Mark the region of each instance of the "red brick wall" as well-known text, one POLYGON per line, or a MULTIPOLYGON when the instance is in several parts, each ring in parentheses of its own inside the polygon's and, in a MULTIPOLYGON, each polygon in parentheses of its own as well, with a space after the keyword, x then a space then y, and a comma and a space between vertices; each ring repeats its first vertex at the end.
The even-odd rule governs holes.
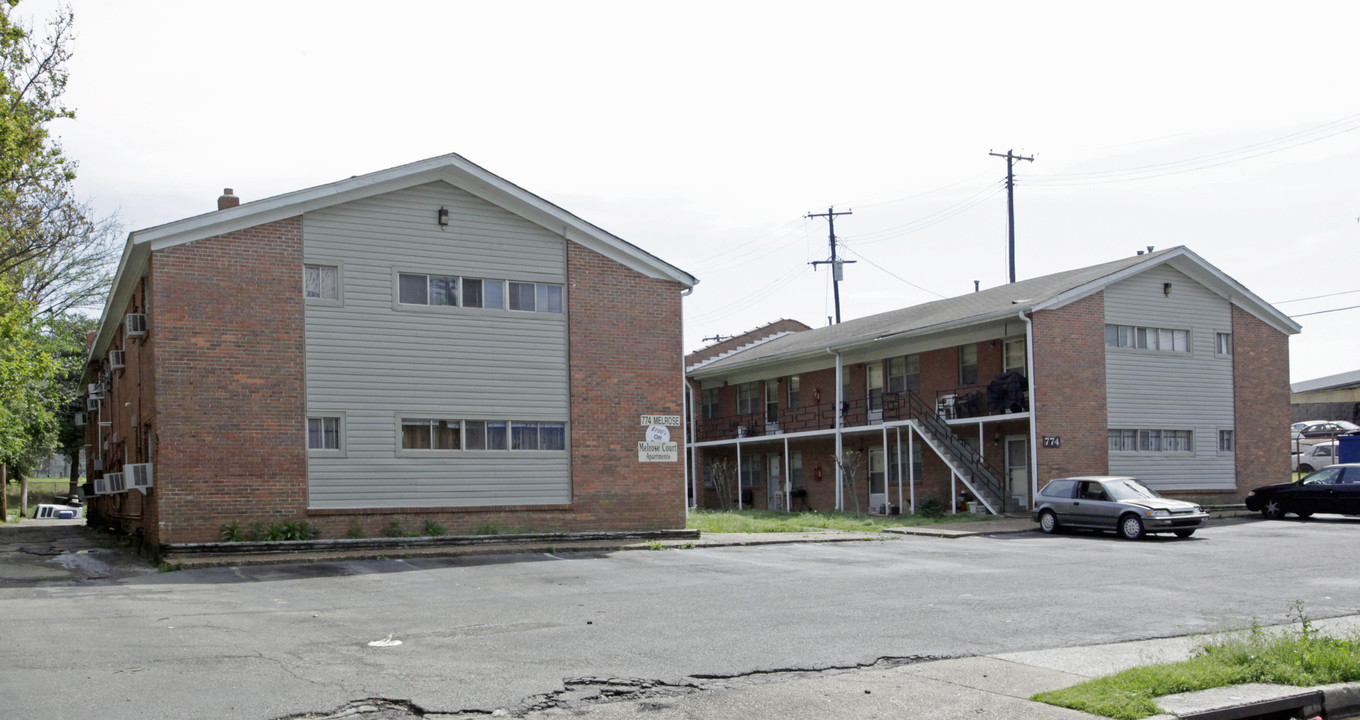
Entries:
MULTIPOLYGON (((567 243, 573 511, 560 520, 572 529, 615 530, 684 528, 686 499, 683 462, 639 463, 636 444, 645 438, 639 417, 644 414, 683 414, 681 284, 649 278, 572 242, 567 243)), ((671 439, 679 443, 681 459, 686 449, 679 427, 672 427, 671 439)))
MULTIPOLYGON (((99 359, 102 376, 111 379, 111 390, 105 395, 100 412, 90 412, 85 436, 90 450, 87 454, 87 478, 101 477, 107 473, 123 471, 126 464, 147 462, 152 460, 156 412, 154 378, 154 332, 142 338, 125 339, 123 326, 119 324, 107 350, 124 350, 125 368, 114 370, 106 353, 99 359), (103 471, 95 472, 93 467, 95 458, 101 458, 103 471), (111 426, 100 429, 99 420, 111 422, 111 426), (153 434, 147 436, 148 423, 153 434)), ((92 510, 123 532, 138 533, 146 525, 154 526, 156 522, 155 488, 145 497, 138 491, 96 497, 91 504, 92 510)), ((144 278, 138 283, 122 314, 145 313, 149 282, 144 278)))
POLYGON ((155 381, 158 405, 155 497, 159 505, 159 524, 145 530, 153 541, 176 543, 217 540, 224 524, 276 523, 306 518, 306 486, 303 299, 301 291, 302 221, 296 217, 153 252, 150 333, 156 344, 155 381))
POLYGON ((1040 489, 1052 478, 1072 475, 1108 473, 1108 456, 1103 293, 1098 293, 1058 309, 1035 312, 1033 317, 1034 361, 1034 397, 1031 404, 1037 411, 1037 431, 1040 447, 1036 448, 1040 489), (1042 436, 1060 437, 1061 448, 1043 448, 1042 436))
POLYGON ((1290 402, 1288 336, 1233 304, 1233 346, 1235 456, 1238 492, 1242 495, 1257 486, 1287 481, 1290 475, 1289 444, 1290 402))

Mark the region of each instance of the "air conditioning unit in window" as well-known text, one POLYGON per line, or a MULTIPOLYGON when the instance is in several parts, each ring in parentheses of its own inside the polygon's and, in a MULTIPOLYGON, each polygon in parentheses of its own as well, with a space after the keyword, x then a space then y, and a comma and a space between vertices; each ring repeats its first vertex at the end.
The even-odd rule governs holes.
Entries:
POLYGON ((102 399, 104 391, 104 388, 102 382, 97 382, 95 383, 91 383, 87 385, 88 393, 90 398, 96 400, 102 399))
POLYGON ((151 463, 142 463, 140 464, 132 464, 125 466, 124 473, 128 480, 127 484, 129 488, 137 490, 145 494, 146 489, 153 487, 153 475, 151 463))
POLYGON ((127 491, 124 472, 108 473, 104 478, 108 481, 110 493, 123 493, 127 491))
POLYGON ((84 412, 76 412, 73 417, 73 425, 76 427, 85 427, 88 423, 88 415, 84 412))
POLYGON ((87 400, 87 411, 89 412, 98 413, 100 406, 100 398, 96 397, 89 397, 87 400))
POLYGON ((93 480, 94 494, 97 495, 105 495, 110 494, 108 479, 109 478, 106 477, 102 478, 97 478, 93 480))
POLYGON ((146 336, 148 323, 147 314, 138 313, 126 315, 124 320, 125 330, 125 337, 130 338, 141 338, 146 336))
POLYGON ((112 369, 123 369, 125 366, 125 351, 121 350, 111 350, 109 354, 110 364, 112 369))

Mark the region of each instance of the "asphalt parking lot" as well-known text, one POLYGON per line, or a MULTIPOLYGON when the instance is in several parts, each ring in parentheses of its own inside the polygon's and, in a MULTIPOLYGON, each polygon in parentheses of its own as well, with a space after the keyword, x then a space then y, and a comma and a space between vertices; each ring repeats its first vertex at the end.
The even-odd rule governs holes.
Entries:
POLYGON ((641 689, 659 696, 916 662, 1175 636, 1284 621, 1297 600, 1314 619, 1360 614, 1360 579, 1346 551, 1360 536, 1360 519, 1320 515, 1309 521, 1217 520, 1188 541, 1163 536, 1135 543, 1089 534, 1046 536, 1036 532, 967 538, 897 537, 874 541, 652 551, 559 553, 215 568, 162 573, 85 532, 45 545, 36 535, 20 543, 0 534, 0 608, 6 642, 0 643, 0 703, 15 716, 265 718, 324 712, 370 698, 399 699, 430 713, 543 713, 641 689))

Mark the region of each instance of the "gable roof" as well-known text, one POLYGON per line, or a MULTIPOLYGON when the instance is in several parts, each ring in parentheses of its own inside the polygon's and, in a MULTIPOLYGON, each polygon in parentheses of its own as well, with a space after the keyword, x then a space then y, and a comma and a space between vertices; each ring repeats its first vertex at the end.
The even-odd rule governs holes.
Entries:
POLYGON ((800 321, 789 319, 780 319, 733 337, 718 341, 687 355, 685 361, 687 371, 693 370, 717 359, 734 354, 793 332, 807 331, 811 328, 800 321))
POLYGON ((1292 383, 1291 392, 1295 394, 1322 391, 1348 389, 1360 386, 1360 369, 1343 373, 1292 383))
POLYGON ((1181 246, 1025 280, 955 297, 846 321, 839 324, 786 335, 738 353, 709 362, 696 369, 695 375, 705 375, 768 361, 791 359, 888 339, 925 335, 992 321, 1028 312, 1061 307, 1100 291, 1114 283, 1164 264, 1172 267, 1244 309, 1281 332, 1288 334, 1298 333, 1300 326, 1187 248, 1181 246))
POLYGON ((699 281, 688 273, 461 157, 453 153, 280 195, 136 231, 129 234, 91 353, 92 358, 104 351, 139 278, 145 273, 150 252, 295 216, 307 212, 436 181, 445 182, 511 212, 651 278, 675 281, 690 289, 699 281))

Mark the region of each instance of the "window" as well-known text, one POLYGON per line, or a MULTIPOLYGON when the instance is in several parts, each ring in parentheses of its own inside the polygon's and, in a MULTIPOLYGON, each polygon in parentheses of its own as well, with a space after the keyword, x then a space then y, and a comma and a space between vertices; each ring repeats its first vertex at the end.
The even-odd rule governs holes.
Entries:
POLYGON ((428 295, 428 277, 424 275, 399 274, 399 302, 403 304, 411 304, 424 305, 429 304, 428 295))
POLYGON ((462 449, 461 440, 461 422, 456 420, 428 419, 403 419, 401 423, 402 431, 402 449, 455 450, 462 449))
POLYGON ((304 265, 304 296, 308 298, 328 300, 338 300, 339 296, 338 287, 338 270, 337 266, 312 265, 304 265))
POLYGON ((563 313, 562 290, 562 285, 521 282, 512 282, 507 282, 509 293, 508 310, 550 313, 563 313))
POLYGON ((1174 429, 1111 429, 1107 431, 1108 439, 1108 447, 1109 451, 1134 452, 1193 452, 1193 431, 1174 429))
POLYGON ((1233 430, 1218 430, 1218 450, 1221 452, 1232 452, 1234 449, 1234 437, 1233 430))
POLYGON ((719 390, 716 388, 706 389, 701 391, 701 417, 704 419, 713 419, 719 416, 719 390))
POLYGON ((763 460, 761 455, 757 454, 744 454, 741 460, 740 471, 740 486, 743 488, 749 488, 759 486, 762 481, 762 472, 763 460))
POLYGON ((537 422, 528 422, 516 421, 511 423, 511 450, 534 450, 539 449, 539 428, 537 422))
POLYGON ((527 421, 510 421, 510 428, 511 450, 565 450, 565 423, 527 421))
POLYGON ((308 449, 325 450, 340 450, 340 417, 310 417, 308 421, 308 449))
POLYGON ((758 395, 757 383, 752 382, 748 383, 743 383, 738 386, 737 397, 737 415, 755 414, 758 410, 758 404, 759 400, 758 395))
POLYGON ((398 273, 398 304, 476 308, 501 310, 506 308, 520 311, 559 314, 564 313, 562 285, 525 282, 519 282, 412 273, 398 273))
POLYGON ((790 408, 799 408, 801 399, 800 396, 800 377, 796 375, 788 377, 788 395, 787 406, 790 408))
POLYGON ((1216 342, 1216 347, 1215 352, 1219 355, 1232 355, 1232 334, 1220 332, 1215 334, 1216 342))
POLYGON ((504 309, 504 282, 499 280, 490 280, 470 278, 463 278, 463 306, 471 308, 504 309))
POLYGON ((793 451, 790 456, 789 479, 790 477, 791 487, 798 488, 803 486, 803 475, 802 466, 803 460, 801 451, 793 451))
POLYGON ((778 422, 778 385, 777 381, 765 381, 765 420, 769 423, 774 423, 778 422))
POLYGON ((914 354, 903 357, 889 358, 888 365, 887 392, 891 393, 919 392, 920 363, 919 355, 914 354))
POLYGON ((1026 347, 1024 338, 1012 338, 1004 341, 1003 372, 1015 372, 1026 375, 1026 347))
POLYGON ((1116 325, 1105 325, 1105 338, 1107 347, 1131 348, 1163 352, 1189 352, 1188 338, 1189 331, 1183 330, 1116 325))
POLYGON ((977 352, 976 343, 967 345, 959 346, 959 380, 960 386, 969 386, 977 384, 978 377, 977 352))
POLYGON ((883 392, 883 367, 881 363, 870 363, 866 369, 866 391, 869 410, 877 412, 882 410, 883 392))

